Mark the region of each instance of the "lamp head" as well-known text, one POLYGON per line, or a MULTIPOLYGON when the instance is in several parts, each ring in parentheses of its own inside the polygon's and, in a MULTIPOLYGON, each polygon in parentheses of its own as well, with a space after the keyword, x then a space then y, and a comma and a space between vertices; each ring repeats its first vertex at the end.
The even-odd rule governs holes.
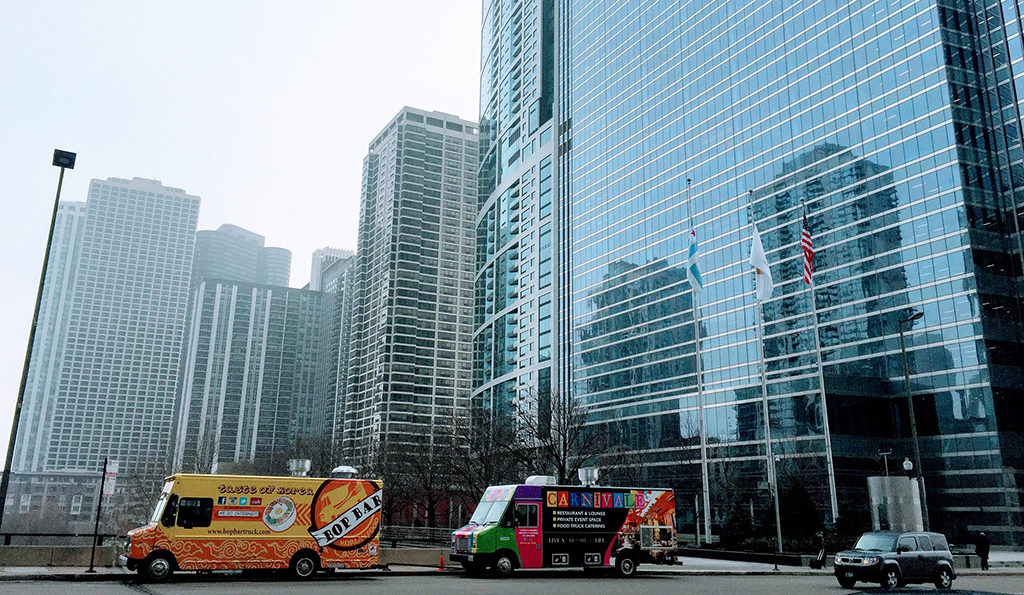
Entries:
POLYGON ((910 472, 913 468, 914 464, 910 461, 909 457, 906 457, 902 464, 905 471, 910 472))
POLYGON ((70 169, 74 168, 76 157, 76 153, 57 149, 54 150, 52 165, 58 167, 70 169))

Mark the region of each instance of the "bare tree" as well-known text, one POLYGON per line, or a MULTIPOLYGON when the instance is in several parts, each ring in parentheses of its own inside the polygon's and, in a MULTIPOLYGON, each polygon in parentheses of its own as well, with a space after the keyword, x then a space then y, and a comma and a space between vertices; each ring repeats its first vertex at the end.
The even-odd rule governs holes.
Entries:
POLYGON ((574 483, 579 469, 594 462, 607 448, 606 432, 603 426, 590 426, 586 425, 588 408, 581 400, 552 391, 545 393, 530 392, 527 396, 532 398, 523 399, 517 412, 516 421, 534 452, 534 461, 541 469, 555 475, 559 484, 574 483))
POLYGON ((453 451, 456 455, 452 461, 454 492, 466 503, 475 504, 488 486, 517 483, 528 473, 532 458, 532 449, 524 442, 522 433, 516 431, 512 419, 500 419, 492 412, 475 406, 457 419, 453 431, 453 451))

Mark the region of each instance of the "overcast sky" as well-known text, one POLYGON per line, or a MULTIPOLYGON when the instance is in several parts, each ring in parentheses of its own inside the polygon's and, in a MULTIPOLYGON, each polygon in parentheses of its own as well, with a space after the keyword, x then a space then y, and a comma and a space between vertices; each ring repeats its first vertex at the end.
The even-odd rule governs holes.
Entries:
POLYGON ((403 105, 446 112, 474 121, 478 117, 480 0, 279 0, 152 1, 4 1, 0 20, 0 198, 3 202, 0 238, 4 286, 0 306, 0 458, 6 452, 59 170, 50 165, 55 147, 78 153, 76 168, 66 173, 61 199, 85 201, 90 179, 146 177, 201 197, 199 230, 231 222, 267 237, 267 244, 292 250, 292 286, 308 282, 311 251, 324 245, 355 250, 362 160, 369 142, 403 105))

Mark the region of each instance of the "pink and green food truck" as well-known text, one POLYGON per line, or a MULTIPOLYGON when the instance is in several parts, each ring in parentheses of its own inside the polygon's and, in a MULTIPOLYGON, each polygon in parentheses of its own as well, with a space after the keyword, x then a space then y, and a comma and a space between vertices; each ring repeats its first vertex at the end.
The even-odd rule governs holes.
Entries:
POLYGON ((506 576, 517 568, 555 568, 559 567, 614 568, 623 576, 632 576, 640 563, 674 564, 676 551, 676 535, 674 493, 668 489, 518 484, 488 487, 468 524, 453 533, 451 559, 461 563, 468 573, 478 573, 490 568, 497 576, 506 576))

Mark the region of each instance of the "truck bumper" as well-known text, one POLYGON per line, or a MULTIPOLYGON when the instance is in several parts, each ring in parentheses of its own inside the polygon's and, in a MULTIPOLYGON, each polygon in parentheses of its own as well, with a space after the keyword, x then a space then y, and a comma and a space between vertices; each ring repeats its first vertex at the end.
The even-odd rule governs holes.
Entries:
POLYGON ((834 571, 836 578, 852 579, 861 582, 867 582, 876 583, 880 581, 882 574, 882 569, 881 565, 868 566, 868 567, 849 565, 834 565, 834 571))
POLYGON ((464 565, 473 565, 485 567, 493 564, 494 554, 482 554, 460 553, 454 552, 450 554, 450 559, 454 562, 458 562, 464 565))

